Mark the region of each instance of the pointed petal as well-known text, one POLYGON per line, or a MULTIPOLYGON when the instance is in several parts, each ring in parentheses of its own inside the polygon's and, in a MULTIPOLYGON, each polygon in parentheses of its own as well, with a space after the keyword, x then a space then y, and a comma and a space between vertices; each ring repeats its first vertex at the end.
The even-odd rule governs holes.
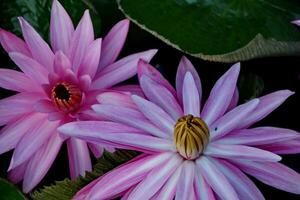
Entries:
POLYGON ((224 174, 237 193, 240 199, 255 200, 264 200, 264 198, 262 194, 252 181, 240 170, 235 166, 224 160, 216 159, 211 158, 210 161, 212 161, 215 166, 224 174))
POLYGON ((176 187, 178 183, 181 173, 183 167, 182 163, 171 176, 164 185, 161 190, 157 196, 157 199, 164 200, 173 200, 176 192, 176 187))
POLYGON ((0 154, 1 154, 15 148, 19 141, 26 133, 31 131, 35 124, 39 123, 41 119, 42 115, 33 113, 34 114, 29 114, 22 117, 2 128, 0 132, 0 154))
POLYGON ((92 199, 109 199, 124 191, 128 189, 145 178, 149 172, 149 171, 160 165, 170 159, 173 154, 165 153, 164 154, 160 154, 148 156, 142 158, 121 166, 101 177, 91 190, 87 198, 92 199))
POLYGON ((50 113, 48 115, 48 120, 51 121, 55 121, 63 119, 65 116, 65 114, 59 111, 60 112, 56 112, 50 113))
POLYGON ((194 188, 196 194, 196 198, 200 199, 201 200, 215 200, 215 197, 213 192, 212 189, 204 178, 202 174, 201 174, 199 170, 195 170, 194 187, 194 188))
POLYGON ((74 27, 70 17, 61 4, 56 0, 54 0, 52 6, 51 12, 50 29, 50 33, 51 45, 53 49, 54 53, 55 52, 60 50, 66 54, 67 54, 68 51, 70 47, 71 38, 74 31, 74 27))
POLYGON ((26 43, 21 39, 15 35, 5 30, 0 28, 0 42, 2 46, 7 53, 14 52, 18 52, 23 54, 29 57, 31 57, 31 54, 26 43))
POLYGON ((143 60, 141 58, 138 62, 138 72, 137 70, 139 81, 143 75, 148 77, 152 80, 158 84, 162 85, 172 93, 175 98, 176 98, 176 92, 172 85, 166 80, 158 70, 143 60))
POLYGON ((30 92, 41 91, 41 88, 38 87, 34 81, 33 81, 27 76, 24 73, 13 70, 7 69, 0 69, 0 87, 10 90, 12 90, 20 92, 26 92, 24 91, 30 92))
POLYGON ((290 22, 296 25, 300 26, 300 20, 293 20, 295 21, 292 21, 290 22))
POLYGON ((54 132, 58 126, 59 122, 50 122, 46 120, 48 119, 42 119, 39 124, 36 124, 34 128, 29 132, 27 132, 25 136, 20 140, 15 149, 10 166, 10 170, 11 169, 19 165, 28 159, 37 152, 42 145, 54 134, 54 132))
POLYGON ((258 149, 259 148, 250 147, 242 145, 227 145, 212 143, 210 143, 207 147, 205 151, 205 155, 207 155, 221 158, 225 158, 230 160, 233 159, 233 160, 238 159, 243 159, 256 161, 275 162, 280 161, 281 157, 277 155, 270 152, 258 149))
POLYGON ((249 116, 257 106, 259 104, 259 100, 258 99, 254 99, 242 105, 241 105, 230 111, 210 125, 209 128, 211 130, 210 135, 212 141, 222 137, 240 125, 240 121, 249 116))
POLYGON ((101 157, 104 151, 104 149, 101 145, 90 143, 88 143, 88 146, 96 158, 97 158, 101 157))
POLYGON ((228 200, 237 200, 239 199, 235 191, 227 179, 218 169, 209 159, 204 156, 200 157, 196 162, 198 169, 203 176, 204 178, 214 191, 221 199, 228 200))
POLYGON ((175 98, 169 90, 162 85, 160 85, 152 80, 148 77, 146 76, 142 76, 140 80, 140 83, 144 93, 147 98, 152 102, 156 104, 166 111, 174 120, 176 120, 183 115, 183 112, 180 106, 175 98))
POLYGON ((53 102, 49 100, 44 99, 42 100, 36 101, 38 102, 34 105, 34 109, 38 112, 45 113, 57 112, 57 108, 54 106, 53 102))
POLYGON ((145 97, 144 96, 143 92, 140 86, 138 85, 120 85, 122 86, 117 86, 110 89, 123 92, 129 92, 134 95, 137 95, 141 97, 145 97))
POLYGON ((175 123, 176 123, 166 112, 159 107, 153 103, 145 99, 135 95, 132 95, 132 99, 139 109, 151 122, 162 130, 166 134, 161 136, 162 137, 168 137, 172 136, 175 123))
POLYGON ((28 164, 28 162, 25 162, 23 163, 17 167, 13 169, 8 172, 8 181, 9 179, 12 183, 16 184, 22 181, 24 177, 25 172, 28 164))
POLYGON ((296 154, 300 153, 300 137, 298 136, 297 138, 289 140, 279 142, 271 143, 272 144, 257 145, 257 148, 259 148, 278 154, 296 154))
POLYGON ((33 158, 30 161, 27 167, 26 171, 24 175, 23 187, 23 191, 26 193, 30 192, 42 179, 46 174, 56 157, 58 153, 63 142, 63 140, 61 139, 57 133, 54 133, 49 139, 35 154, 33 158))
POLYGON ((80 175, 85 177, 85 172, 87 171, 91 171, 92 167, 91 165, 91 161, 89 152, 88 147, 86 142, 82 140, 74 138, 70 138, 67 142, 68 151, 69 165, 71 177, 73 180, 80 175))
POLYGON ((183 84, 182 90, 183 101, 184 115, 192 114, 193 116, 200 117, 200 104, 199 93, 192 75, 190 72, 187 72, 184 79, 183 84))
POLYGON ((278 189, 283 190, 287 192, 298 194, 300 194, 300 174, 299 174, 295 171, 287 167, 280 163, 260 162, 241 161, 235 162, 239 167, 241 169, 246 173, 254 177, 262 182, 266 184, 274 187, 278 189))
POLYGON ((130 194, 128 198, 128 199, 132 200, 139 199, 150 199, 164 184, 167 180, 180 164, 182 162, 182 158, 175 154, 174 155, 174 156, 167 161, 168 162, 163 163, 152 170, 135 188, 130 194))
POLYGON ((74 71, 76 75, 78 71, 83 59, 86 52, 87 48, 92 42, 94 39, 94 33, 93 26, 91 20, 90 15, 88 10, 86 10, 77 27, 75 31, 72 36, 69 54, 68 54, 72 64, 73 71, 74 71))
POLYGON ((259 104, 253 112, 246 118, 240 122, 239 128, 243 128, 248 127, 256 122, 260 121, 262 119, 278 107, 290 96, 295 93, 288 90, 279 90, 281 91, 274 92, 259 98, 260 102, 259 104))
POLYGON ((189 72, 192 74, 193 78, 199 94, 199 104, 200 106, 202 95, 202 87, 200 77, 199 77, 197 72, 191 62, 184 56, 183 56, 180 61, 177 72, 176 77, 176 84, 177 96, 181 104, 183 102, 182 91, 184 79, 186 73, 189 72))
POLYGON ((97 69, 99 62, 101 52, 101 48, 102 38, 94 40, 94 41, 88 46, 82 61, 80 66, 78 72, 79 75, 83 75, 87 74, 88 75, 93 79, 97 71, 97 69))
POLYGON ((92 108, 99 115, 108 119, 112 121, 122 123, 147 132, 155 136, 160 137, 165 135, 165 133, 154 125, 147 119, 145 117, 142 113, 135 109, 118 106, 108 105, 103 105, 99 104, 97 105, 93 105, 92 108))
POLYGON ((201 113, 201 118, 208 124, 206 125, 211 125, 214 121, 221 117, 226 111, 227 110, 233 96, 240 69, 240 65, 241 64, 237 63, 230 68, 216 83, 211 91, 210 95, 208 99, 205 104, 201 113))
POLYGON ((172 141, 167 140, 142 134, 130 127, 124 125, 111 122, 89 121, 84 121, 80 122, 72 122, 62 126, 57 130, 67 136, 71 136, 79 138, 89 142, 110 143, 114 147, 118 148, 123 147, 130 149, 149 152, 171 151, 174 150, 172 141))
POLYGON ((55 54, 54 61, 54 72, 59 75, 61 75, 61 76, 65 74, 65 71, 67 71, 67 69, 71 69, 71 63, 67 56, 61 51, 57 51, 55 54))
POLYGON ((81 90, 84 91, 88 91, 92 82, 92 80, 90 76, 86 74, 87 75, 83 75, 79 77, 79 85, 81 90))
POLYGON ((32 59, 31 58, 19 53, 14 52, 9 54, 10 57, 27 76, 41 84, 44 84, 48 82, 48 71, 44 67, 34 60, 32 59))
POLYGON ((129 107, 127 108, 137 109, 137 108, 136 104, 132 101, 131 96, 132 95, 122 92, 104 92, 97 96, 97 101, 101 104, 113 105, 118 106, 129 107))
POLYGON ((290 140, 300 137, 300 133, 297 132, 292 130, 288 129, 273 127, 256 127, 258 128, 247 129, 235 130, 228 134, 223 138, 217 141, 223 144, 241 144, 254 146, 261 145, 270 144, 283 141, 290 140))
POLYGON ((101 56, 101 57, 99 65, 99 69, 102 69, 111 64, 115 61, 119 54, 125 42, 127 35, 129 27, 129 21, 130 20, 126 19, 119 22, 115 25, 113 27, 105 37, 103 41, 102 49, 100 50, 104 53, 101 56))
POLYGON ((20 16, 19 20, 22 30, 23 36, 31 52, 34 59, 39 63, 45 67, 48 71, 52 71, 53 65, 54 55, 52 51, 48 45, 34 29, 28 22, 21 17, 20 16))
POLYGON ((195 165, 193 161, 185 161, 183 164, 183 168, 177 185, 176 192, 175 200, 188 199, 190 199, 190 196, 193 191, 193 184, 195 172, 195 165))
POLYGON ((39 94, 35 93, 20 93, 15 95, 14 95, 4 99, 0 100, 0 125, 3 125, 8 123, 15 119, 20 117, 23 115, 31 113, 33 110, 33 104, 42 97, 39 94))
POLYGON ((237 87, 236 87, 232 98, 230 103, 226 112, 227 112, 233 109, 238 105, 239 97, 239 92, 237 87))
POLYGON ((108 88, 121 82, 130 78, 136 74, 137 72, 137 64, 139 59, 142 59, 148 62, 150 61, 157 51, 158 50, 150 50, 146 51, 130 55, 126 57, 121 59, 114 63, 108 66, 97 74, 94 81, 92 85, 92 89, 103 89, 108 88))

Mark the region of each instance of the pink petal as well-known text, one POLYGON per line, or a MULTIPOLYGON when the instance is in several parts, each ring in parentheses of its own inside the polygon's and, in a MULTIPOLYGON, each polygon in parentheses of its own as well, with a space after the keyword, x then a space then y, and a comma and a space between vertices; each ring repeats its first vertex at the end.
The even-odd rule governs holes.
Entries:
POLYGON ((144 97, 143 91, 142 90, 139 85, 120 85, 122 86, 118 86, 111 88, 113 90, 125 92, 130 92, 132 94, 137 95, 143 97, 144 97))
POLYGON ((200 170, 195 170, 194 186, 195 194, 196 192, 196 197, 197 199, 206 200, 215 200, 215 197, 213 192, 212 189, 204 178, 202 174, 198 171, 200 170))
POLYGON ((228 200, 237 200, 239 199, 235 191, 224 175, 218 169, 209 159, 204 156, 203 156, 196 160, 196 162, 197 166, 204 178, 214 191, 221 199, 228 200))
POLYGON ((290 22, 296 25, 300 26, 300 20, 293 20, 295 21, 292 21, 290 22))
POLYGON ((279 143, 287 140, 291 140, 296 138, 300 135, 298 132, 288 129, 272 127, 256 127, 258 128, 246 129, 236 130, 228 134, 223 138, 218 141, 219 142, 223 144, 233 144, 256 145, 261 145, 270 144, 274 143, 279 142, 279 143))
POLYGON ((88 47, 85 54, 81 64, 79 68, 78 74, 81 75, 87 74, 88 75, 93 79, 97 71, 97 69, 99 62, 101 51, 101 44, 102 40, 101 38, 92 42, 88 47))
POLYGON ((140 59, 138 63, 138 72, 137 70, 139 80, 140 80, 142 76, 146 76, 150 78, 152 80, 158 84, 162 85, 170 91, 176 99, 176 92, 172 85, 165 79, 159 71, 149 64, 143 60, 140 59))
POLYGON ((251 115, 250 115, 242 121, 241 122, 239 126, 239 128, 243 128, 248 127, 256 122, 260 121, 262 119, 278 107, 290 96, 295 93, 288 90, 279 90, 281 91, 274 92, 259 98, 260 102, 256 109, 253 111, 251 115))
POLYGON ((181 163, 182 162, 182 158, 178 155, 174 154, 175 155, 166 162, 158 166, 151 171, 134 189, 130 194, 128 198, 129 199, 133 200, 138 199, 149 199, 161 188, 171 175, 181 163))
POLYGON ((149 171, 160 165, 170 159, 173 154, 165 153, 163 154, 159 154, 143 157, 127 164, 125 164, 113 170, 100 178, 101 179, 95 180, 98 182, 94 186, 90 191, 86 199, 109 199, 124 191, 128 189, 145 178, 149 172, 149 171))
POLYGON ((86 52, 87 48, 92 42, 94 39, 94 33, 93 26, 91 20, 90 15, 88 10, 86 10, 77 27, 75 31, 72 36, 71 43, 69 51, 69 54, 68 54, 72 64, 73 71, 77 74, 78 71, 86 52))
POLYGON ((101 157, 104 151, 104 149, 101 145, 90 143, 88 143, 88 146, 96 158, 97 158, 101 157))
POLYGON ((176 192, 175 200, 190 199, 191 192, 192 194, 193 192, 193 184, 195 173, 195 165, 193 161, 185 161, 183 164, 183 166, 179 180, 177 185, 176 192))
POLYGON ((183 115, 183 112, 180 106, 175 98, 169 90, 162 85, 160 85, 148 77, 146 76, 142 76, 140 80, 140 83, 144 93, 147 98, 152 102, 156 104, 162 108, 165 111, 175 120, 176 120, 183 115))
POLYGON ((92 82, 92 80, 90 76, 86 74, 87 75, 83 75, 79 77, 79 85, 81 90, 84 91, 88 91, 92 82))
POLYGON ((132 95, 132 99, 134 102, 139 108, 139 109, 151 122, 162 130, 163 130, 164 135, 160 135, 160 137, 166 137, 168 138, 173 135, 173 133, 174 127, 176 122, 163 110, 159 107, 153 103, 145 99, 135 95, 132 95))
POLYGON ((193 116, 200 117, 200 105, 199 92, 196 86, 196 84, 191 73, 189 72, 187 72, 184 79, 182 89, 183 106, 184 110, 184 115, 192 114, 193 116))
POLYGON ((36 85, 37 84, 28 77, 24 73, 13 70, 7 69, 0 69, 0 87, 10 90, 12 90, 20 92, 26 92, 24 91, 30 92, 41 91, 41 88, 36 85))
POLYGON ((28 166, 28 162, 25 162, 23 163, 17 167, 8 172, 8 181, 9 179, 12 183, 16 184, 22 181, 27 167, 28 166))
POLYGON ((36 101, 40 99, 42 97, 37 93, 20 93, 15 95, 14 95, 4 99, 0 100, 0 125, 3 125, 8 123, 12 120, 16 119, 25 114, 29 113, 33 111, 33 105, 36 101))
POLYGON ((45 67, 48 71, 52 71, 53 65, 54 54, 53 53, 49 46, 34 29, 28 22, 21 17, 19 17, 19 21, 22 29, 23 35, 24 38, 31 52, 34 59, 39 63, 45 67))
POLYGON ((210 95, 208 99, 205 104, 201 113, 201 118, 208 124, 206 125, 211 125, 214 121, 221 117, 226 111, 227 110, 233 96, 235 88, 236 88, 236 84, 240 69, 240 63, 237 63, 230 68, 216 83, 211 91, 210 95))
POLYGON ((63 142, 63 140, 61 139, 57 133, 54 133, 49 139, 35 154, 33 158, 30 161, 27 167, 26 171, 24 175, 23 187, 23 191, 26 193, 30 192, 42 179, 46 174, 56 157, 58 153, 63 142))
POLYGON ((101 56, 101 57, 99 65, 99 69, 102 69, 111 64, 115 61, 119 54, 125 42, 127 35, 129 27, 129 21, 130 20, 126 19, 117 23, 109 32, 106 36, 103 41, 102 49, 100 50, 104 53, 101 56))
POLYGON ((147 132, 155 136, 159 137, 165 135, 165 133, 154 125, 147 119, 145 117, 142 113, 137 110, 131 108, 121 107, 123 106, 104 105, 99 104, 97 105, 93 105, 92 108, 99 115, 106 118, 107 119, 116 122, 122 123, 147 132))
POLYGON ((222 137, 231 131, 235 129, 240 125, 240 121, 249 116, 257 106, 259 104, 259 100, 258 99, 254 99, 250 101, 241 105, 230 111, 210 125, 210 137, 212 141, 222 137))
POLYGON ((182 91, 184 78, 186 73, 189 72, 192 74, 193 78, 199 94, 199 104, 200 106, 202 95, 202 90, 201 81, 199 77, 197 72, 191 62, 184 56, 183 56, 180 61, 177 72, 176 77, 176 85, 177 95, 180 102, 181 103, 183 102, 182 91))
POLYGON ((274 187, 278 189, 283 190, 287 192, 298 194, 300 194, 300 174, 299 174, 295 171, 287 167, 280 163, 260 162, 241 161, 235 162, 239 167, 241 169, 245 172, 266 184, 274 187))
POLYGON ((264 198, 262 194, 252 181, 240 170, 235 166, 224 160, 216 159, 211 158, 213 159, 210 159, 214 164, 226 177, 237 193, 240 199, 255 200, 264 200, 264 198))
POLYGON ((7 53, 14 52, 18 52, 30 57, 31 57, 31 54, 26 43, 21 39, 15 35, 5 30, 0 28, 0 42, 2 46, 7 53))
POLYGON ((74 179, 79 176, 79 175, 84 176, 86 171, 90 171, 92 170, 92 166, 89 152, 88 147, 86 142, 82 140, 74 138, 70 138, 67 142, 68 151, 69 165, 71 178, 74 179))
POLYGON ((132 101, 131 96, 132 95, 122 92, 104 92, 97 96, 97 101, 101 104, 113 105, 118 106, 129 107, 127 108, 137 109, 137 108, 136 104, 132 101))
POLYGON ((14 52, 9 54, 10 57, 27 76, 41 84, 44 84, 48 82, 48 71, 41 65, 37 62, 31 58, 19 53, 14 52))
POLYGON ((43 116, 43 115, 35 113, 25 115, 2 128, 0 132, 0 154, 1 154, 15 148, 15 147, 23 136, 28 132, 31 132, 35 124, 39 123, 43 116))
POLYGON ((176 192, 176 187, 178 183, 181 173, 183 167, 182 163, 170 177, 164 185, 159 193, 158 192, 157 199, 164 200, 173 200, 176 192))
POLYGON ((56 0, 54 0, 52 5, 51 14, 50 27, 50 31, 51 45, 54 51, 55 52, 60 50, 66 54, 67 54, 68 51, 70 47, 71 38, 74 31, 73 23, 72 23, 71 19, 68 14, 60 3, 56 0))
POLYGON ((54 61, 54 72, 59 75, 61 76, 65 74, 65 72, 69 69, 71 69, 71 63, 67 56, 61 51, 57 51, 55 54, 54 61))
POLYGON ((54 133, 59 124, 59 122, 51 122, 47 121, 44 117, 44 119, 40 120, 39 124, 35 124, 31 130, 31 131, 27 132, 18 143, 15 149, 10 165, 9 170, 19 165, 28 159, 35 154, 38 150, 54 133))
POLYGON ((242 145, 226 145, 214 143, 210 143, 207 147, 205 151, 205 155, 213 156, 216 157, 230 159, 228 160, 243 159, 256 161, 275 162, 280 161, 281 157, 277 155, 270 152, 259 149, 258 148, 250 147, 242 145))
POLYGON ((123 147, 135 150, 150 152, 172 151, 174 149, 172 141, 167 140, 143 134, 132 128, 124 125, 111 122, 89 121, 82 121, 80 122, 74 122, 61 126, 58 130, 65 135, 74 137, 82 139, 89 142, 109 143, 114 147, 118 148, 123 147))
POLYGON ((236 87, 232 98, 230 103, 226 112, 227 112, 233 109, 237 106, 239 99, 239 92, 237 87, 236 87))
POLYGON ((278 154, 296 154, 300 153, 300 138, 299 136, 295 139, 294 139, 278 142, 270 143, 272 144, 257 145, 257 148, 259 148, 278 154))
POLYGON ((147 51, 146 51, 134 54, 131 55, 121 59, 118 61, 108 66, 97 74, 92 85, 92 89, 103 89, 111 87, 134 76, 137 72, 137 64, 139 59, 143 59, 149 62, 158 50, 149 50, 147 51))
POLYGON ((54 106, 53 102, 49 100, 44 99, 42 100, 37 101, 37 102, 34 106, 34 107, 37 112, 46 113, 57 112, 57 108, 54 106))
POLYGON ((51 121, 55 121, 63 119, 65 116, 65 114, 59 111, 60 112, 56 112, 50 113, 48 115, 48 120, 51 121))

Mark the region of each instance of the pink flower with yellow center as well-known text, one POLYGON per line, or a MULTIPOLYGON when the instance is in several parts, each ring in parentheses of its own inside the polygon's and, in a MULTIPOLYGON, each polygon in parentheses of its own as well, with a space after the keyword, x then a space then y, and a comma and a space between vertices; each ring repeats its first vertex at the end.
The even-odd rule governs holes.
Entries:
POLYGON ((298 132, 288 129, 272 127, 264 127, 248 128, 252 125, 265 117, 287 99, 293 92, 286 90, 278 91, 250 101, 238 106, 238 93, 236 85, 241 65, 236 64, 232 67, 217 81, 205 103, 201 104, 202 95, 201 82, 197 73, 190 61, 183 57, 179 65, 176 80, 176 91, 156 69, 143 61, 139 61, 138 72, 140 85, 147 99, 139 96, 121 93, 102 93, 96 99, 101 103, 91 106, 96 112, 110 121, 93 121, 71 122, 60 127, 59 131, 68 136, 72 136, 91 142, 98 142, 110 144, 117 148, 122 148, 144 152, 143 154, 113 170, 89 184, 75 195, 74 199, 102 200, 122 196, 122 199, 149 199, 170 200, 174 198, 180 200, 196 199, 207 200, 221 199, 228 200, 260 200, 264 199, 263 195, 246 174, 254 177, 264 183, 288 192, 300 194, 300 174, 278 162, 282 158, 276 154, 300 153, 300 136, 298 132), (102 100, 108 96, 114 96, 110 102, 102 100))
MULTIPOLYGON (((0 31, 0 41, 4 49, 8 52, 10 57, 23 72, 7 69, 0 69, 0 87, 19 92, 16 95, 0 100, 0 126, 5 125, 0 134, 0 154, 15 149, 9 168, 9 179, 15 182, 23 181, 23 191, 28 192, 37 185, 47 172, 54 160, 64 140, 57 134, 57 127, 67 122, 80 120, 93 119, 94 115, 89 106, 96 103, 96 96, 105 90, 109 89, 139 93, 140 89, 135 85, 128 85, 111 88, 115 85, 135 75, 137 70, 137 64, 139 59, 150 61, 157 50, 151 50, 131 55, 116 61, 125 41, 129 26, 129 20, 120 21, 112 28, 104 39, 94 39, 94 33, 89 11, 86 10, 75 31, 70 17, 58 1, 54 0, 52 5, 50 30, 51 48, 47 44, 26 20, 21 17, 19 19, 25 42, 13 34, 2 29, 0 31)), ((85 171, 91 170, 91 163, 88 146, 96 156, 100 156, 104 146, 87 143, 79 139, 68 139, 67 144, 71 177, 73 178, 79 175, 84 175, 85 171)))

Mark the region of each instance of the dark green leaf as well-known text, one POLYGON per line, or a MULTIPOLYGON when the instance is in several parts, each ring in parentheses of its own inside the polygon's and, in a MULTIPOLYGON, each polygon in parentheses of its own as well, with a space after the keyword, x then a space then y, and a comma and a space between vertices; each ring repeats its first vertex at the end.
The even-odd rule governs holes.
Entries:
POLYGON ((238 88, 240 92, 239 97, 240 101, 243 102, 247 101, 249 100, 260 96, 264 88, 264 82, 261 77, 258 76, 252 73, 248 73, 246 74, 241 74, 241 75, 238 82, 238 88))
POLYGON ((16 187, 12 184, 3 179, 0 178, 0 199, 3 200, 24 200, 26 199, 24 195, 19 191, 17 187, 16 187))
POLYGON ((139 0, 118 0, 119 6, 126 16, 141 27, 172 46, 189 54, 206 60, 226 62, 230 62, 266 56, 291 55, 300 53, 300 30, 289 22, 300 17, 300 5, 298 0, 263 0, 251 1, 229 0, 156 0, 149 1, 139 0))
MULTIPOLYGON (((21 32, 17 17, 22 16, 29 21, 32 26, 41 34, 43 38, 47 39, 49 35, 50 13, 52 0, 12 0, 8 1, 0 1, 0 7, 2 14, 0 21, 1 25, 4 28, 9 30, 19 35, 21 34, 21 32)), ((97 36, 100 32, 100 19, 97 13, 91 3, 87 0, 60 0, 60 1, 71 17, 75 25, 77 24, 83 14, 85 8, 90 10, 96 34, 97 36)))
POLYGON ((92 172, 87 172, 85 177, 80 177, 73 181, 69 179, 65 179, 62 181, 56 181, 54 185, 49 186, 45 186, 42 190, 36 191, 31 194, 32 199, 37 200, 68 200, 72 198, 78 191, 86 185, 100 176, 118 166, 123 163, 128 161, 137 155, 137 153, 132 151, 119 150, 114 153, 104 152, 103 156, 99 159, 96 165, 94 165, 92 172))

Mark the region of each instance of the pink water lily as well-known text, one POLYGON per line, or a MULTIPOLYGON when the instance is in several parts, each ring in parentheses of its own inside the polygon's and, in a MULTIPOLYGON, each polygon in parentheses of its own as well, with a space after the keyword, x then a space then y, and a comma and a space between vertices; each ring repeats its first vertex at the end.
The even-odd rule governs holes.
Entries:
POLYGON ((293 92, 286 90, 278 91, 250 101, 238 106, 238 92, 236 84, 240 69, 240 64, 236 64, 227 71, 215 84, 206 102, 201 104, 202 95, 201 82, 199 76, 191 63, 187 58, 183 57, 179 65, 176 80, 176 91, 156 69, 143 61, 139 61, 138 72, 140 85, 147 99, 134 95, 119 93, 104 93, 96 97, 100 103, 92 106, 93 110, 110 121, 96 121, 74 122, 63 125, 59 129, 64 135, 76 137, 90 142, 110 144, 117 148, 122 148, 144 152, 129 163, 124 164, 89 184, 75 195, 74 199, 110 199, 121 196, 125 199, 157 199, 161 200, 174 198, 179 200, 190 199, 212 200, 217 199, 234 200, 238 199, 257 200, 264 199, 263 195, 247 175, 252 176, 266 184, 293 193, 300 194, 300 175, 291 169, 279 163, 282 158, 276 154, 300 153, 300 136, 298 132, 288 129, 272 127, 264 127, 248 128, 253 124, 265 117, 287 99, 293 92), (115 97, 109 102, 103 102, 107 95, 115 97))
MULTIPOLYGON (((19 18, 25 42, 13 34, 2 29, 0 31, 0 41, 4 49, 8 52, 10 57, 23 72, 7 69, 0 69, 0 87, 19 92, 16 95, 0 100, 0 126, 5 125, 0 134, 0 154, 14 149, 9 169, 9 179, 14 182, 20 182, 23 178, 23 191, 28 192, 37 185, 47 172, 57 155, 64 140, 57 134, 57 127, 67 122, 80 120, 93 119, 93 114, 89 106, 96 103, 96 96, 107 89, 126 91, 137 93, 141 92, 137 85, 128 85, 111 88, 115 85, 135 75, 137 71, 137 64, 139 59, 150 61, 157 50, 150 50, 131 55, 116 61, 125 41, 129 26, 129 20, 120 21, 112 28, 104 39, 94 39, 93 25, 87 9, 75 30, 70 17, 58 1, 54 0, 51 12, 50 35, 52 50, 48 45, 25 19, 19 18)), ((68 153, 71 177, 74 178, 79 175, 84 175, 85 171, 91 170, 91 163, 88 146, 96 156, 100 156, 105 145, 91 144, 75 138, 67 140, 68 153)))

